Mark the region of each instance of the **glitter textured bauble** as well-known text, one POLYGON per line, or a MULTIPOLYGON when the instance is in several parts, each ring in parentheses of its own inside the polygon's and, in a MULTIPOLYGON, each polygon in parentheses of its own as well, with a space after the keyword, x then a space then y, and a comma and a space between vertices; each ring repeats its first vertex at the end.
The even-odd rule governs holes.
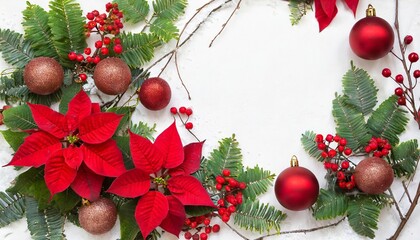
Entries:
POLYGON ((100 61, 95 68, 93 76, 94 82, 97 88, 102 92, 109 95, 116 95, 124 93, 128 88, 131 82, 131 73, 130 69, 126 63, 120 58, 110 57, 111 58, 106 58, 100 61))
POLYGON ((318 181, 313 173, 309 170, 302 167, 298 167, 297 160, 294 156, 292 159, 292 166, 286 169, 282 172, 278 176, 276 180, 274 188, 277 199, 282 206, 290 210, 297 211, 303 210, 308 208, 313 205, 316 201, 319 193, 319 185, 318 181))
POLYGON ((33 59, 25 66, 24 71, 23 78, 26 85, 30 91, 36 94, 43 95, 48 95, 53 93, 59 89, 63 83, 64 79, 64 71, 62 67, 55 59, 47 57, 38 57, 33 59))
POLYGON ((393 181, 394 177, 394 173, 392 168, 389 163, 385 160, 381 158, 375 157, 369 157, 359 162, 355 169, 354 177, 355 179, 356 185, 359 189, 365 193, 370 194, 380 194, 387 190, 391 185, 393 181))
POLYGON ((83 206, 79 209, 78 216, 81 227, 88 232, 96 235, 105 233, 111 230, 115 224, 117 217, 117 210, 115 205, 113 201, 109 199, 105 198, 101 198, 96 201, 89 204, 83 206))
POLYGON ((140 101, 147 109, 157 111, 155 110, 160 110, 166 107, 169 103, 171 99, 171 90, 169 85, 166 81, 161 78, 157 77, 153 77, 145 80, 142 84, 138 93, 140 101))
POLYGON ((370 5, 367 11, 367 16, 356 23, 351 30, 349 37, 349 41, 351 48, 356 55, 364 59, 369 60, 375 60, 383 57, 389 53, 393 47, 394 43, 394 33, 392 28, 388 22, 381 18, 375 16, 374 10, 370 5))

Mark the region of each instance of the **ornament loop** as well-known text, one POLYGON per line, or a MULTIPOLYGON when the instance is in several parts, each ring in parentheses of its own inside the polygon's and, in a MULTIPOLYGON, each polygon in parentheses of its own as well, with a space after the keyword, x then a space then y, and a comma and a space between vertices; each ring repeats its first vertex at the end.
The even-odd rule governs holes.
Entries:
POLYGON ((376 16, 376 9, 370 4, 369 4, 367 9, 366 10, 366 16, 368 17, 372 17, 376 16))
POLYGON ((298 167, 299 165, 299 163, 297 157, 294 155, 293 155, 290 162, 292 168, 293 167, 298 167))

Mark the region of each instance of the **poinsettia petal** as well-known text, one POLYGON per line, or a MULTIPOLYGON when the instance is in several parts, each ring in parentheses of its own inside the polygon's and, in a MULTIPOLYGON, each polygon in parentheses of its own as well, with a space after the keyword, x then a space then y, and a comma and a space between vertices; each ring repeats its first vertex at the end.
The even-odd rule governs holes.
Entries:
POLYGON ((103 143, 94 145, 88 144, 83 144, 81 147, 83 154, 84 163, 94 172, 100 175, 110 177, 117 177, 126 171, 124 163, 122 154, 114 140, 111 139, 103 143))
POLYGON ((92 103, 91 107, 91 111, 92 115, 93 113, 97 113, 101 112, 101 109, 99 103, 92 103))
POLYGON ((150 191, 141 197, 137 204, 135 211, 135 217, 137 224, 138 224, 144 239, 157 227, 158 227, 168 214, 169 206, 167 198, 161 193, 157 191, 150 191))
POLYGON ((45 163, 44 176, 45 182, 51 194, 51 198, 57 193, 61 192, 67 189, 74 180, 77 174, 77 170, 70 167, 66 164, 64 159, 63 152, 60 150, 54 152, 48 160, 46 164, 45 163))
POLYGON ((130 198, 134 198, 143 195, 149 191, 150 185, 151 180, 149 174, 146 173, 139 169, 132 169, 121 175, 115 179, 107 191, 108 192, 124 197, 130 198))
POLYGON ((123 116, 118 114, 112 113, 95 113, 83 119, 79 126, 79 138, 86 143, 93 144, 98 144, 104 142, 109 139, 113 136, 123 116))
POLYGON ((38 167, 45 164, 50 157, 52 153, 62 148, 62 145, 59 139, 45 132, 41 131, 30 135, 25 138, 23 143, 14 155, 12 159, 6 166, 27 166, 38 167))
POLYGON ((71 185, 71 188, 81 197, 89 200, 90 201, 94 201, 98 199, 99 199, 103 181, 104 181, 105 177, 99 175, 90 170, 89 168, 84 165, 86 164, 82 164, 79 169, 77 173, 77 175, 75 179, 71 185))
POLYGON ((154 145, 163 155, 165 159, 163 164, 164 168, 169 169, 174 168, 178 166, 183 162, 184 158, 184 152, 181 140, 174 121, 170 126, 161 133, 156 139, 154 145))
POLYGON ((169 179, 167 183, 168 188, 172 195, 182 202, 183 205, 206 206, 215 207, 215 206, 210 197, 208 193, 202 185, 201 182, 192 176, 176 176, 169 179))
POLYGON ((336 15, 338 11, 337 7, 334 4, 334 9, 333 13, 329 16, 325 13, 323 8, 322 8, 320 0, 315 0, 315 16, 318 22, 320 32, 324 29, 331 23, 333 19, 336 15))
POLYGON ((39 129, 43 130, 60 139, 68 135, 67 125, 65 116, 55 111, 44 105, 27 103, 31 110, 33 118, 39 129))
POLYGON ((68 124, 69 130, 73 131, 77 128, 81 121, 83 119, 91 114, 91 101, 89 97, 84 91, 85 90, 81 90, 78 94, 75 95, 68 105, 68 110, 65 116, 66 116, 68 124))
POLYGON ((83 160, 83 154, 80 148, 73 145, 72 145, 67 148, 63 149, 63 155, 65 159, 66 164, 70 167, 77 170, 81 164, 83 160))
POLYGON ((197 142, 195 143, 191 143, 185 146, 184 147, 184 159, 183 163, 179 166, 175 168, 170 170, 169 172, 171 176, 182 175, 189 175, 195 172, 200 168, 200 164, 202 155, 202 149, 204 142, 197 142))
POLYGON ((130 147, 131 153, 135 167, 147 173, 153 173, 159 171, 162 167, 163 162, 164 160, 163 156, 155 147, 149 140, 130 131, 130 147))
POLYGON ((173 234, 178 237, 179 237, 180 230, 181 231, 184 224, 184 222, 186 218, 186 214, 184 206, 178 199, 172 196, 166 196, 169 205, 169 209, 167 217, 163 220, 159 227, 163 228, 166 231, 173 234))
POLYGON ((345 1, 347 5, 352 11, 354 15, 355 17, 356 15, 357 8, 359 1, 360 0, 345 0, 345 1))
POLYGON ((331 18, 334 13, 334 9, 336 9, 336 0, 320 0, 320 3, 323 10, 326 15, 330 18, 331 18))

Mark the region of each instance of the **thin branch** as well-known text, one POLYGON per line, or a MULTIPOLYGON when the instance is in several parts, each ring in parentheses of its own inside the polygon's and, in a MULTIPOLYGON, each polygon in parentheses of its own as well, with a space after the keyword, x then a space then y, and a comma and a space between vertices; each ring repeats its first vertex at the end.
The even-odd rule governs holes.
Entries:
POLYGON ((214 42, 217 38, 224 30, 226 26, 230 21, 233 16, 237 10, 239 10, 241 2, 243 1, 241 0, 239 0, 236 6, 227 20, 222 26, 222 28, 220 30, 215 36, 212 40, 210 44, 209 43, 209 47, 213 47, 212 46, 214 42))
MULTIPOLYGON (((226 225, 239 236, 243 239, 246 240, 250 240, 250 239, 246 237, 230 225, 229 224, 225 222, 225 226, 226 225)), ((221 219, 220 215, 217 215, 217 217, 219 217, 221 219)))
POLYGON ((411 205, 413 202, 412 200, 409 192, 407 186, 406 187, 404 180, 402 183, 404 190, 405 194, 406 194, 408 199, 411 205))
POLYGON ((397 201, 396 200, 392 191, 390 187, 388 190, 395 206, 399 215, 401 220, 405 219, 404 218, 404 217, 397 201))

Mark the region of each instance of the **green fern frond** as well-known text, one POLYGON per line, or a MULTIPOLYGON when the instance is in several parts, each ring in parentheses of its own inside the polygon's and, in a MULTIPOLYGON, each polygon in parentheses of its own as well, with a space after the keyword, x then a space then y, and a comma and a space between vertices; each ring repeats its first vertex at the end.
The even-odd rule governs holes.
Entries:
POLYGON ((410 177, 416 170, 420 155, 420 152, 418 148, 418 143, 416 139, 414 139, 409 141, 403 142, 396 146, 392 148, 391 163, 393 170, 394 168, 394 173, 399 177, 405 176, 410 177))
POLYGON ((78 52, 82 52, 86 46, 83 12, 79 4, 74 0, 52 0, 49 4, 50 9, 49 14, 48 25, 50 26, 54 45, 58 52, 61 64, 66 67, 70 68, 74 67, 74 63, 68 59, 68 53, 72 51, 78 52))
POLYGON ((24 216, 25 210, 25 200, 23 196, 19 194, 9 194, 4 192, 0 192, 0 228, 20 219, 24 216))
POLYGON ((236 213, 234 217, 234 223, 243 228, 253 231, 264 232, 268 232, 273 229, 277 232, 280 232, 280 222, 286 218, 286 214, 278 210, 274 207, 267 204, 262 204, 258 201, 244 200, 244 202, 238 206, 236 213))
POLYGON ((297 25, 303 17, 304 16, 306 15, 307 11, 312 10, 312 0, 290 0, 288 6, 289 6, 290 14, 290 20, 292 25, 297 25))
POLYGON ((321 156, 322 151, 318 149, 318 147, 315 141, 316 133, 315 133, 312 131, 307 131, 302 135, 301 139, 300 139, 304 149, 310 156, 314 158, 318 161, 322 161, 324 160, 321 156))
POLYGON ((154 49, 159 46, 160 46, 162 42, 156 34, 136 33, 138 34, 127 33, 123 33, 119 36, 124 45, 124 50, 121 55, 121 58, 132 68, 138 68, 140 67, 153 58, 154 54, 154 49))
POLYGON ((154 140, 153 136, 156 132, 156 124, 153 124, 153 126, 150 126, 146 123, 140 121, 136 124, 131 124, 130 127, 130 131, 137 134, 149 139, 150 140, 154 140))
POLYGON ((365 70, 355 67, 351 62, 351 68, 343 77, 342 83, 343 87, 343 92, 346 96, 347 103, 353 106, 365 116, 372 112, 377 102, 377 93, 378 89, 376 88, 373 80, 365 70))
POLYGON ((128 23, 133 23, 133 24, 137 23, 141 21, 145 21, 150 10, 150 7, 147 0, 115 0, 114 2, 118 3, 119 9, 123 10, 124 16, 124 21, 128 23))
POLYGON ((19 33, 12 31, 8 29, 4 30, 5 29, 0 29, 0 51, 2 54, 4 60, 11 65, 17 68, 23 68, 33 57, 34 59, 34 54, 31 48, 29 41, 24 40, 23 35, 19 33))
POLYGON ((404 131, 409 119, 406 116, 406 112, 402 108, 398 106, 397 101, 397 96, 394 95, 390 97, 382 103, 380 105, 372 114, 368 120, 367 123, 368 128, 371 130, 373 136, 384 138, 388 140, 391 145, 396 145, 399 141, 398 135, 404 131))
POLYGON ((179 30, 178 29, 170 19, 164 18, 156 18, 150 26, 150 31, 158 36, 161 40, 165 42, 169 42, 172 39, 177 39, 179 30))
POLYGON ((375 236, 374 230, 377 230, 378 228, 377 224, 381 208, 376 204, 368 197, 360 197, 350 201, 348 207, 348 220, 350 225, 357 234, 368 237, 373 239, 375 236))
POLYGON ((157 0, 153 2, 153 8, 156 16, 160 18, 164 18, 172 20, 176 20, 179 16, 183 14, 187 5, 187 0, 157 0))
POLYGON ((247 186, 245 190, 243 190, 243 194, 244 198, 248 198, 252 200, 255 200, 257 196, 267 192, 269 186, 272 186, 272 182, 275 177, 275 174, 272 174, 269 170, 265 170, 257 166, 253 168, 248 168, 244 171, 241 171, 236 179, 240 182, 245 182, 247 186))
POLYGON ((347 146, 352 149, 356 150, 363 146, 365 146, 371 138, 369 133, 362 113, 357 110, 351 105, 347 104, 348 100, 347 96, 337 96, 333 101, 333 108, 332 113, 334 117, 336 125, 337 125, 336 130, 338 135, 347 139, 347 146))
POLYGON ((339 194, 332 190, 320 189, 320 192, 317 201, 314 206, 313 215, 318 220, 333 219, 339 216, 343 216, 346 212, 348 207, 348 198, 343 194, 339 194))

